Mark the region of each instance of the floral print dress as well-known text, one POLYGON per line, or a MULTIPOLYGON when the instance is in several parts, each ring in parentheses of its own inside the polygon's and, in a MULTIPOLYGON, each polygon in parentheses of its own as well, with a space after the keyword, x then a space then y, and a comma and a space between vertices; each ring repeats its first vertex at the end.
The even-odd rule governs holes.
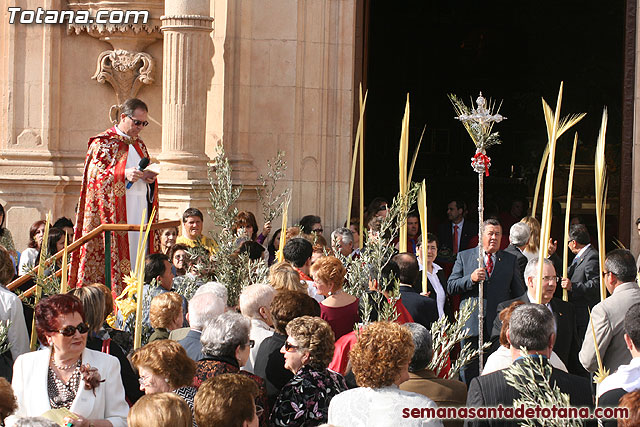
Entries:
POLYGON ((336 395, 348 389, 343 376, 327 369, 318 370, 305 364, 297 373, 281 390, 273 409, 270 420, 272 425, 279 426, 313 426, 327 423, 329 402, 336 395))

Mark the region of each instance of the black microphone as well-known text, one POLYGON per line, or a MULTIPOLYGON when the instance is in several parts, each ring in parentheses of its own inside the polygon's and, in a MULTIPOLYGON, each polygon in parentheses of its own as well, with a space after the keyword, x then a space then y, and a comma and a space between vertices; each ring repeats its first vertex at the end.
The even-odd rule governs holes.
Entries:
MULTIPOLYGON (((149 158, 142 158, 140 161, 137 169, 140 171, 142 171, 148 166, 150 161, 149 158)), ((133 184, 133 182, 129 181, 126 186, 126 189, 130 189, 133 184)))

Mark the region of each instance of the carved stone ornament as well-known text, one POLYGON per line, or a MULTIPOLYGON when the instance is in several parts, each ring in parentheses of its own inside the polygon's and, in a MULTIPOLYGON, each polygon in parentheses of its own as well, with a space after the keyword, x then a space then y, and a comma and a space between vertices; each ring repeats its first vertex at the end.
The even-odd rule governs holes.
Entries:
POLYGON ((121 49, 102 52, 98 58, 96 72, 92 78, 101 83, 108 82, 115 89, 117 105, 121 105, 126 99, 135 97, 143 84, 151 84, 154 80, 152 76, 155 66, 154 60, 149 54, 142 52, 131 52, 121 49))
MULTIPOLYGON (((138 11, 147 12, 149 19, 145 22, 138 21, 134 22, 112 23, 97 24, 92 22, 87 24, 76 23, 68 25, 68 33, 80 34, 86 32, 93 37, 108 41, 109 37, 137 39, 136 43, 145 43, 136 49, 128 49, 141 51, 150 43, 161 38, 160 31, 160 17, 164 10, 164 0, 125 1, 101 0, 67 0, 69 9, 76 11, 89 11, 93 18, 99 10, 138 11)), ((112 44, 116 49, 124 46, 116 46, 112 44)))

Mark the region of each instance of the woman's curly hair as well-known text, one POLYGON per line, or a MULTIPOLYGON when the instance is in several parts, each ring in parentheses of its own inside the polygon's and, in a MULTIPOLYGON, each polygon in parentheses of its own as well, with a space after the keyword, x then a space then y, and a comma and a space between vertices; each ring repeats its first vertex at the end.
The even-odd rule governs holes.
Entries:
POLYGON ((174 292, 166 292, 154 297, 151 302, 149 312, 150 324, 154 329, 161 328, 167 328, 175 321, 182 307, 182 297, 178 294, 174 292))
POLYGON ((303 316, 295 319, 288 323, 286 327, 287 334, 297 342, 301 350, 309 350, 309 358, 308 365, 317 370, 323 370, 327 368, 333 357, 335 345, 335 336, 329 324, 324 320, 317 317, 307 316, 303 316))
POLYGON ((400 374, 403 366, 408 365, 412 358, 414 350, 414 345, 412 336, 408 329, 396 323, 390 322, 374 322, 369 325, 359 334, 357 342, 350 351, 350 359, 357 384, 361 387, 379 388, 393 384, 400 374))
POLYGON ((196 364, 187 354, 184 348, 178 342, 171 340, 157 340, 146 345, 135 351, 131 359, 132 363, 136 369, 143 367, 155 374, 165 378, 172 389, 176 389, 184 386, 188 386, 192 385, 196 369, 196 364))

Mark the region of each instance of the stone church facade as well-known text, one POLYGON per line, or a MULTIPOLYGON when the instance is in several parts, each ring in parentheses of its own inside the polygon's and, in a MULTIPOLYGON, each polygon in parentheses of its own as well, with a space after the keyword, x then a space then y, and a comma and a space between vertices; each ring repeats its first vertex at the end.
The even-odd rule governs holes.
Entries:
MULTIPOLYGON (((0 202, 6 207, 6 225, 13 230, 18 250, 26 247, 29 225, 51 210, 53 218, 66 216, 74 219, 88 138, 111 126, 110 108, 135 95, 149 104, 149 125, 141 134, 152 156, 161 162, 159 218, 178 219, 186 207, 210 208, 207 163, 215 156, 217 145, 222 141, 232 166, 234 183, 245 186, 238 208, 253 210, 261 224, 261 209, 255 192, 259 175, 267 172, 267 161, 282 149, 289 165, 281 185, 291 187, 290 222, 311 213, 320 215, 329 230, 345 222, 353 129, 355 0, 179 0, 109 1, 55 0, 44 2, 10 0, 0 12, 0 165, 0 202), (88 11, 94 16, 98 10, 147 10, 150 18, 146 24, 10 24, 10 8, 88 11)), ((204 227, 210 229, 213 223, 206 217, 204 227)))

